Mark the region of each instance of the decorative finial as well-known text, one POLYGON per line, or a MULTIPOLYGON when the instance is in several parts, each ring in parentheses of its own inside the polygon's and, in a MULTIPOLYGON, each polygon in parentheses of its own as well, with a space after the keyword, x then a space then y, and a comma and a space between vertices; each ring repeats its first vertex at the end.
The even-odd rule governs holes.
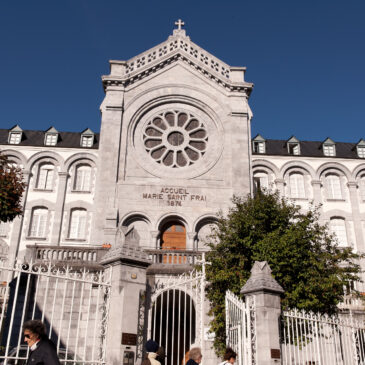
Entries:
POLYGON ((175 21, 175 25, 179 28, 176 29, 181 30, 182 30, 182 26, 185 26, 185 23, 180 19, 177 20, 179 21, 175 21))

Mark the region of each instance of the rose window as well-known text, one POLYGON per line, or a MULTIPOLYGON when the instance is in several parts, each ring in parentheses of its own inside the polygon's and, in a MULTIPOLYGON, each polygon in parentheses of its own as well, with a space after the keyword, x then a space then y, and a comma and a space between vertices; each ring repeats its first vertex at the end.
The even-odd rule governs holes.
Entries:
POLYGON ((158 163, 170 167, 179 168, 191 165, 200 159, 206 151, 208 138, 207 131, 205 125, 196 118, 193 114, 187 112, 169 111, 160 114, 152 118, 147 124, 144 130, 143 139, 145 148, 149 155, 158 163))

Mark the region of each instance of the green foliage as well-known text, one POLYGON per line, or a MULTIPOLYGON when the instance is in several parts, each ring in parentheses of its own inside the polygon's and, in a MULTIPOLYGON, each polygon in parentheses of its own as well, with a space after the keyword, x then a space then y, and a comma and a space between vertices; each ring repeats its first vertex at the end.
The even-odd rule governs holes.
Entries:
POLYGON ((10 163, 6 155, 0 155, 0 222, 4 222, 11 221, 16 217, 22 213, 22 207, 21 200, 25 185, 22 178, 21 170, 15 166, 10 163))
POLYGON ((233 197, 233 206, 226 217, 220 214, 217 227, 207 244, 211 249, 206 258, 211 264, 206 267, 208 285, 206 290, 210 305, 210 312, 212 316, 211 329, 216 335, 214 346, 219 353, 225 348, 225 293, 227 289, 239 296, 242 287, 250 276, 250 271, 255 261, 267 261, 272 269, 272 274, 285 291, 282 300, 283 308, 295 308, 330 314, 336 312, 336 305, 343 299, 343 286, 354 280, 359 280, 360 267, 357 263, 360 256, 352 252, 351 248, 339 248, 335 237, 329 233, 327 227, 319 223, 319 209, 313 206, 305 213, 277 193, 263 192, 259 191, 254 197, 233 197))

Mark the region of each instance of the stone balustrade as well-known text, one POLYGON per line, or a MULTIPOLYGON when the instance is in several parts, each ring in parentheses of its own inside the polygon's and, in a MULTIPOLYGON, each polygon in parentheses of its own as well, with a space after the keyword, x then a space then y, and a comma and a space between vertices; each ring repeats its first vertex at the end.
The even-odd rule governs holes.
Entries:
POLYGON ((192 265, 196 264, 202 257, 202 251, 189 250, 169 249, 145 249, 145 251, 148 255, 153 264, 159 264, 180 265, 178 264, 192 265))
POLYGON ((43 245, 33 245, 31 246, 27 246, 27 259, 36 262, 50 262, 74 265, 81 264, 86 264, 89 266, 98 266, 101 259, 109 249, 101 246, 65 246, 43 245))

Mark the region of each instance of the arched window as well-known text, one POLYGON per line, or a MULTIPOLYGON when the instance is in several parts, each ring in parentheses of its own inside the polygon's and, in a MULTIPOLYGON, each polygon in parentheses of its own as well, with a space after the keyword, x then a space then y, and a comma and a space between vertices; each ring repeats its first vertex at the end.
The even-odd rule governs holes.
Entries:
POLYGON ((290 197, 293 198, 304 198, 306 197, 305 190, 304 176, 302 174, 298 173, 294 173, 289 176, 290 193, 290 197))
POLYGON ((87 211, 84 209, 75 209, 71 211, 71 215, 69 229, 69 238, 72 239, 85 239, 86 233, 86 227, 87 211))
POLYGON ((46 235, 46 229, 48 213, 48 209, 46 208, 34 208, 32 212, 31 223, 30 227, 29 236, 32 237, 44 238, 46 235))
POLYGON ((339 244, 339 246, 343 247, 348 245, 347 235, 346 224, 344 219, 342 218, 331 218, 330 223, 330 228, 331 232, 335 234, 338 240, 339 244))
POLYGON ((341 199, 343 198, 342 194, 340 177, 338 175, 334 174, 328 174, 325 179, 326 181, 327 198, 330 199, 341 199))
POLYGON ((254 192, 257 192, 260 188, 260 190, 265 189, 269 189, 269 178, 267 173, 265 172, 256 172, 253 179, 254 181, 254 192))
POLYGON ((359 184, 360 194, 362 200, 365 201, 365 175, 362 175, 360 178, 359 184))
POLYGON ((54 165, 50 164, 41 164, 39 168, 37 182, 37 189, 50 190, 52 190, 53 186, 54 169, 54 165))
POLYGON ((79 191, 90 191, 91 181, 91 167, 87 165, 79 165, 76 169, 75 179, 74 186, 74 190, 79 191))
POLYGON ((167 224, 162 231, 161 240, 161 249, 186 249, 186 229, 181 223, 177 222, 172 222, 167 224))

